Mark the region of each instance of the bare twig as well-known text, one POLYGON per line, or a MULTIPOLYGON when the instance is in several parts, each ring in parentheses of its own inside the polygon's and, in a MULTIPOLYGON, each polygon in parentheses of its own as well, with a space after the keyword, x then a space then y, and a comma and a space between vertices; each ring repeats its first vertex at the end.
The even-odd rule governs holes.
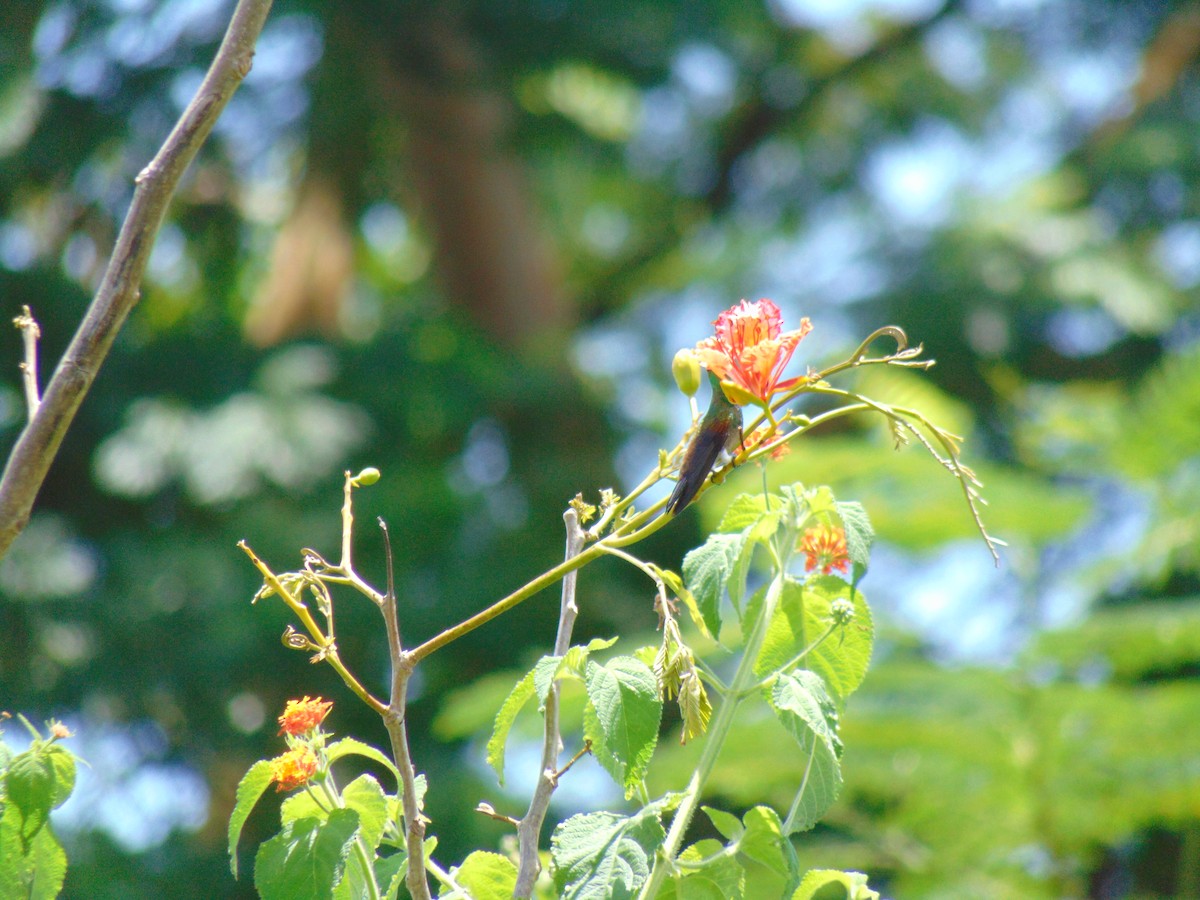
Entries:
POLYGON ((52 376, 36 413, 18 438, 0 480, 0 558, 27 523, 38 492, 79 407, 96 376, 124 320, 140 297, 139 288, 157 232, 181 176, 211 131, 222 110, 251 67, 255 44, 271 5, 271 0, 239 0, 217 54, 198 90, 156 156, 137 177, 133 199, 99 287, 80 326, 52 376))
POLYGON ((39 387, 37 369, 37 343, 40 337, 40 329, 32 314, 29 306, 24 305, 20 316, 14 317, 14 325, 21 331, 24 345, 24 361, 18 365, 22 373, 27 403, 27 413, 29 421, 33 420, 40 404, 39 387))
MULTIPOLYGON (((539 778, 527 812, 518 825, 519 855, 519 870, 513 897, 526 898, 531 896, 540 867, 538 852, 540 834, 553 792, 557 787, 559 776, 573 764, 574 759, 560 771, 558 767, 558 756, 561 750, 561 737, 559 727, 559 686, 552 682, 545 703, 544 740, 539 778)), ((554 650, 554 656, 564 656, 570 647, 573 626, 578 613, 575 601, 577 577, 577 569, 564 576, 563 580, 559 621, 554 650)), ((572 560, 581 553, 586 536, 580 527, 576 511, 571 507, 563 514, 567 534, 565 560, 572 560)))
MULTIPOLYGON (((424 839, 426 821, 419 808, 416 793, 416 774, 412 761, 405 720, 408 684, 415 666, 411 653, 404 651, 401 641, 394 578, 394 562, 389 530, 381 517, 378 522, 384 535, 386 554, 387 590, 380 605, 385 621, 392 667, 392 680, 389 704, 382 717, 388 731, 394 757, 400 776, 407 851, 409 857, 406 884, 413 900, 428 900, 431 896, 425 872, 424 839)), ((348 487, 344 516, 349 516, 350 496, 348 487)), ((344 558, 348 559, 348 544, 344 549, 344 558)))

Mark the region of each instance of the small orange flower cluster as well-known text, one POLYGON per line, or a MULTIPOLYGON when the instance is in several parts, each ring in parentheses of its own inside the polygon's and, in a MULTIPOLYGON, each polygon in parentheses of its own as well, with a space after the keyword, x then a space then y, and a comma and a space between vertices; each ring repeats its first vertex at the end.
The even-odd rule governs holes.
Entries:
POLYGON ((311 700, 307 695, 301 700, 289 700, 286 705, 284 713, 278 718, 281 728, 279 734, 296 735, 304 734, 314 729, 322 723, 332 707, 332 702, 323 701, 320 697, 311 700))
POLYGON ((809 572, 819 568, 822 574, 827 575, 836 570, 843 573, 847 572, 850 560, 843 528, 823 524, 806 530, 799 549, 806 554, 805 570, 809 572))
POLYGON ((292 749, 271 761, 271 780, 276 783, 276 791, 281 792, 291 790, 307 784, 317 770, 317 759, 312 749, 305 745, 292 749))
POLYGON ((281 727, 279 734, 287 736, 290 750, 270 761, 270 780, 275 783, 277 792, 289 791, 307 784, 317 772, 319 765, 317 750, 324 746, 324 736, 317 730, 332 708, 332 702, 323 700, 319 697, 311 699, 306 695, 302 700, 288 700, 283 714, 277 719, 281 727))

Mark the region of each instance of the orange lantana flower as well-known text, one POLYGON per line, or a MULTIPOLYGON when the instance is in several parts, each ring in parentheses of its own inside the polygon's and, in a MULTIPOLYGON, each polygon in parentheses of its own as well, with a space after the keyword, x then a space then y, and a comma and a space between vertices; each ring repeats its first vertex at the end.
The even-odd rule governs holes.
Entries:
POLYGON ((305 785, 315 773, 317 768, 317 759, 312 749, 307 746, 299 746, 272 760, 270 771, 271 781, 276 782, 276 792, 288 791, 305 785))
POLYGON ((843 528, 823 524, 806 530, 799 547, 806 555, 805 570, 809 572, 819 568, 822 574, 827 575, 834 570, 845 573, 850 562, 843 528))
POLYGON ((301 700, 289 700, 286 705, 284 713, 278 718, 281 728, 279 734, 300 735, 312 730, 321 724, 332 708, 332 702, 323 700, 319 697, 311 700, 307 695, 301 700))
POLYGON ((794 378, 781 381, 781 376, 799 342, 812 328, 809 318, 802 318, 799 329, 782 332, 782 315, 775 303, 767 298, 754 302, 742 301, 719 315, 714 324, 717 334, 696 344, 695 353, 702 365, 734 388, 734 395, 726 392, 732 402, 738 402, 738 392, 765 405, 773 394, 792 388, 802 379, 794 378))

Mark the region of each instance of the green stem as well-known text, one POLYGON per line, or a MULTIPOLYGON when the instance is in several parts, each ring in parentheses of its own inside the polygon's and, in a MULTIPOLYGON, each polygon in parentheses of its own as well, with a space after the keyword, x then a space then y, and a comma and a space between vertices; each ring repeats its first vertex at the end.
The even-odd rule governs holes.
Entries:
POLYGON ((676 812, 666 838, 656 857, 654 869, 639 895, 640 900, 649 900, 657 895, 659 889, 673 867, 687 829, 699 805, 703 790, 714 768, 725 740, 730 732, 744 691, 755 682, 754 665, 766 634, 767 624, 771 619, 782 592, 785 574, 780 570, 769 586, 758 618, 743 649, 743 654, 727 695, 709 728, 706 744, 684 794, 684 798, 676 812))
MULTIPOLYGON (((352 846, 355 858, 361 867, 367 891, 368 900, 380 900, 380 893, 371 859, 372 855, 360 834, 353 842, 352 846)), ((327 771, 321 788, 331 806, 338 808, 345 808, 345 803, 343 799, 331 772, 327 771)), ((325 808, 313 791, 308 791, 320 808, 325 808)))

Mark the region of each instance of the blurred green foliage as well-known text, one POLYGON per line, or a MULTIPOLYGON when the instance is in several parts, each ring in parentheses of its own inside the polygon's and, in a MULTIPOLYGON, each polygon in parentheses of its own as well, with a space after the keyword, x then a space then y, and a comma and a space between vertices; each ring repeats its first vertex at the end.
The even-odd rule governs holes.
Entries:
MULTIPOLYGON (((984 480, 988 526, 1012 545, 998 574, 977 543, 956 482, 915 446, 893 452, 891 435, 869 416, 824 428, 767 471, 771 483, 825 483, 865 505, 887 548, 864 583, 880 626, 875 665, 844 719, 846 788, 828 823, 794 842, 804 865, 862 870, 889 895, 908 897, 1200 896, 1195 594, 1200 590, 1200 379, 1196 348, 1200 247, 1198 26, 1191 2, 808 2, 398 3, 277 0, 250 74, 171 207, 142 296, 60 453, 28 530, 0 566, 0 707, 71 723, 75 751, 92 763, 55 826, 69 853, 66 897, 248 896, 250 883, 230 881, 222 847, 236 779, 268 750, 284 699, 306 693, 338 698, 330 728, 383 744, 384 730, 325 670, 280 647, 281 610, 249 603, 257 578, 234 545, 244 537, 273 565, 289 569, 303 547, 336 548, 341 471, 374 464, 384 473, 357 509, 359 567, 383 580, 378 515, 394 536, 405 639, 420 641, 523 583, 561 558, 560 513, 569 497, 638 478, 688 421, 668 363, 738 297, 768 296, 816 325, 796 357, 817 367, 884 322, 898 323, 940 363, 929 375, 861 379, 863 392, 917 406, 968 439, 966 458, 984 480)), ((9 318, 29 303, 42 327, 43 374, 50 372, 86 306, 140 169, 157 148, 211 56, 229 8, 171 0, 14 0, 0 8, 0 303, 9 318)), ((547 594, 473 634, 423 665, 410 727, 445 859, 500 845, 504 826, 470 812, 481 796, 508 803, 482 765, 482 738, 503 689, 553 641, 555 603, 547 594)), ((651 590, 614 560, 583 573, 578 640, 655 628, 651 590)), ((743 812, 795 775, 775 724, 748 722, 720 765, 722 807, 743 812)), ((338 624, 343 657, 372 688, 385 685, 386 646, 378 616, 347 598, 338 624)), ((726 503, 716 497, 657 537, 649 553, 673 569, 726 503)), ((0 401, 3 440, 11 444, 23 420, 14 331, 0 401)), ((757 468, 715 494, 757 489, 757 468)), ((667 788, 680 770, 661 762, 650 773, 667 788)), ((243 844, 256 846, 268 826, 250 819, 243 844)))

